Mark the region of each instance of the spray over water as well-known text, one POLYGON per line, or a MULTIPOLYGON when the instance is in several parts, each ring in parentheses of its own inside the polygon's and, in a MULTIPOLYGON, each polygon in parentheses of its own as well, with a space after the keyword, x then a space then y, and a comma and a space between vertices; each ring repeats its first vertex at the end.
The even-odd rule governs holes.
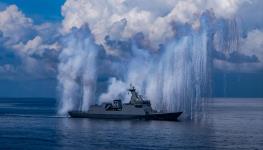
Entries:
MULTIPOLYGON (((223 28, 215 26, 216 21, 208 10, 200 16, 200 26, 197 30, 188 24, 174 24, 177 34, 175 37, 166 42, 161 50, 157 52, 151 52, 147 50, 138 48, 135 42, 132 45, 132 56, 122 77, 116 77, 115 82, 110 82, 108 92, 102 94, 101 98, 107 95, 108 101, 117 97, 124 97, 126 93, 122 90, 117 90, 118 88, 124 88, 119 86, 120 84, 128 87, 130 83, 136 87, 141 94, 146 96, 147 99, 151 100, 153 108, 159 111, 164 111, 169 112, 180 111, 184 111, 184 117, 191 119, 201 117, 203 114, 206 102, 211 95, 211 82, 213 59, 212 54, 215 49, 215 37, 219 40, 223 41, 225 36, 229 37, 230 42, 225 42, 220 45, 223 47, 234 47, 236 43, 234 33, 230 32, 225 35, 217 38, 214 34, 220 32, 223 28), (112 93, 111 89, 115 89, 114 97, 110 97, 110 92, 112 93)), ((126 103, 128 99, 126 96, 126 103)))
MULTIPOLYGON (((152 106, 155 110, 168 112, 179 111, 184 111, 184 117, 192 119, 197 118, 202 114, 206 100, 211 95, 211 80, 213 61, 213 55, 214 51, 221 51, 224 53, 226 49, 234 50, 238 42, 237 29, 235 22, 227 21, 227 19, 218 19, 209 11, 205 11, 193 24, 178 22, 171 22, 170 25, 173 30, 173 36, 163 42, 158 50, 149 46, 143 32, 136 33, 129 39, 113 37, 110 35, 105 36, 105 44, 99 45, 105 49, 103 55, 99 54, 98 47, 95 43, 87 26, 83 26, 78 29, 73 29, 64 39, 66 45, 60 55, 59 73, 58 77, 60 94, 61 98, 60 113, 63 114, 70 110, 88 110, 90 104, 107 102, 111 102, 114 99, 121 98, 127 103, 129 99, 126 90, 132 83, 139 92, 152 102, 152 106), (99 79, 107 77, 108 81, 103 83, 104 90, 100 90, 101 80, 99 79), (229 32, 222 32, 225 28, 228 28, 229 32)), ((120 33, 129 22, 127 21, 121 27, 120 33)))
POLYGON ((88 110, 90 104, 94 103, 94 95, 96 87, 96 77, 97 79, 96 70, 96 66, 97 48, 95 44, 92 36, 88 27, 89 26, 84 26, 79 29, 72 29, 71 33, 65 36, 63 40, 65 46, 59 57, 60 62, 58 68, 59 73, 58 76, 58 86, 60 93, 60 105, 59 114, 66 114, 70 110, 76 109, 79 110, 84 110, 82 111, 88 110))

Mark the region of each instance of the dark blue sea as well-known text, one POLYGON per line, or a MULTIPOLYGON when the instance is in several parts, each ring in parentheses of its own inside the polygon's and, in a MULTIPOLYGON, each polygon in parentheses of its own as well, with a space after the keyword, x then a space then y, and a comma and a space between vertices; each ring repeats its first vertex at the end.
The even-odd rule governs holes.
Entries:
POLYGON ((158 121, 128 120, 123 121, 111 120, 77 119, 57 116, 56 100, 43 98, 19 98, 15 99, 3 98, 0 101, 0 150, 40 150, 44 149, 53 150, 69 150, 73 149, 88 150, 112 150, 121 149, 125 150, 134 149, 164 149, 202 149, 206 150, 213 149, 235 149, 258 150, 263 149, 263 99, 213 99, 209 102, 205 117, 200 120, 192 121, 180 119, 180 122, 158 121))

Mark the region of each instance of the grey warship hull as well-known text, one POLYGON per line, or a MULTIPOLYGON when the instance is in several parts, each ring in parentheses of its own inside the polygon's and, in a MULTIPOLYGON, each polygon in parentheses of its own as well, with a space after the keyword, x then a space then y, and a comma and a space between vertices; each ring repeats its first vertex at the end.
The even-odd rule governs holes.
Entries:
POLYGON ((70 117, 75 118, 88 118, 105 119, 136 119, 153 120, 160 120, 173 121, 177 121, 178 117, 182 114, 182 112, 166 113, 157 113, 141 115, 131 114, 92 114, 87 112, 77 111, 70 111, 69 113, 70 117))
POLYGON ((155 120, 159 120, 176 121, 178 118, 182 113, 183 112, 175 112, 169 113, 157 112, 156 110, 152 109, 151 104, 149 100, 145 100, 142 96, 137 93, 134 87, 133 87, 129 90, 131 94, 131 98, 129 103, 122 103, 122 100, 118 99, 113 100, 113 103, 103 103, 100 105, 91 105, 88 110, 84 111, 69 111, 68 114, 73 118, 88 118, 107 119, 136 119, 155 120))

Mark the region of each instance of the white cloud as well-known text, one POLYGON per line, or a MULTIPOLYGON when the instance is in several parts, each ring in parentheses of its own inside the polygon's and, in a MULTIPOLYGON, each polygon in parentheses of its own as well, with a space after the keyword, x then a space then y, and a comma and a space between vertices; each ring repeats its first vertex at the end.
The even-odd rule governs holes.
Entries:
MULTIPOLYGON (((12 53, 18 58, 14 64, 4 64, 1 68, 2 72, 10 72, 10 68, 18 68, 12 70, 15 71, 19 74, 25 74, 30 75, 36 77, 42 77, 50 75, 54 75, 56 71, 56 66, 52 59, 57 55, 60 49, 60 46, 58 42, 53 40, 58 36, 57 34, 53 35, 55 27, 50 23, 46 23, 38 25, 34 24, 32 19, 26 16, 20 11, 16 5, 11 5, 0 11, 0 30, 1 38, 3 39, 1 44, 4 50, 12 53), (12 66, 13 67, 8 67, 4 65, 12 66)), ((54 26, 57 27, 57 25, 54 26)))
POLYGON ((40 36, 37 36, 32 39, 33 40, 29 40, 25 43, 27 44, 24 44, 20 42, 20 43, 13 46, 15 49, 19 51, 28 54, 26 55, 39 54, 37 55, 42 56, 46 49, 47 50, 54 50, 58 51, 60 49, 60 45, 56 42, 52 44, 45 44, 43 40, 40 36))
POLYGON ((2 32, 3 37, 7 39, 6 43, 3 43, 6 47, 11 48, 13 48, 20 51, 24 53, 31 54, 35 53, 42 54, 44 49, 59 49, 59 46, 57 42, 53 42, 53 44, 47 44, 45 43, 45 39, 54 38, 52 37, 48 37, 51 35, 46 35, 43 30, 45 30, 45 32, 50 33, 53 27, 52 24, 48 23, 41 24, 41 25, 34 25, 32 19, 27 17, 20 11, 16 5, 10 5, 4 10, 0 12, 0 32, 2 32), (40 34, 42 35, 37 35, 33 36, 35 34, 40 34))
POLYGON ((216 15, 216 16, 220 17, 229 18, 233 17, 238 10, 242 3, 250 1, 248 0, 205 0, 203 1, 198 1, 201 2, 200 5, 204 5, 207 9, 212 9, 216 15))
POLYGON ((246 38, 241 40, 240 53, 250 56, 248 55, 254 55, 258 57, 259 61, 263 64, 263 31, 255 29, 249 32, 246 38))
POLYGON ((24 39, 22 38, 24 37, 28 34, 28 30, 31 30, 33 27, 32 21, 31 19, 26 17, 21 11, 19 11, 16 5, 10 5, 4 10, 0 12, 0 30, 3 34, 4 37, 6 37, 10 38, 9 42, 14 43, 24 39))
POLYGON ((259 62, 250 62, 236 63, 230 62, 223 60, 219 60, 215 59, 214 62, 214 64, 215 68, 216 68, 223 71, 236 72, 254 72, 263 71, 263 31, 259 30, 255 29, 257 30, 253 30, 248 33, 247 37, 240 40, 240 47, 238 51, 238 53, 242 54, 245 56, 251 56, 255 55, 259 62))
POLYGON ((249 3, 245 3, 242 5, 241 6, 238 12, 238 15, 242 21, 242 25, 243 29, 248 30, 250 30, 257 29, 257 28, 262 30, 263 28, 263 15, 262 11, 263 7, 263 1, 261 0, 251 0, 247 2, 249 3))
POLYGON ((111 78, 109 81, 109 86, 106 93, 101 94, 99 98, 99 102, 101 103, 106 102, 111 102, 112 100, 112 98, 123 98, 127 91, 124 87, 128 87, 128 85, 124 82, 120 81, 122 80, 118 80, 115 78, 111 78))
POLYGON ((225 72, 233 72, 246 73, 250 73, 254 72, 263 71, 263 64, 261 63, 233 63, 223 60, 214 59, 213 64, 215 68, 225 72))
POLYGON ((149 44, 155 47, 167 40, 174 34, 170 24, 173 21, 187 22, 196 24, 197 16, 201 14, 204 10, 210 9, 214 11, 215 15, 219 17, 230 18, 234 16, 239 7, 245 0, 173 0, 155 0, 151 1, 143 0, 145 1, 131 0, 114 0, 110 1, 102 0, 99 1, 95 0, 67 0, 62 9, 62 15, 64 16, 63 25, 63 32, 69 32, 72 27, 81 27, 83 24, 88 23, 91 30, 95 37, 97 42, 103 44, 105 36, 110 34, 111 29, 114 24, 124 18, 127 20, 127 24, 120 34, 122 38, 128 38, 138 32, 143 32, 150 42, 149 44))

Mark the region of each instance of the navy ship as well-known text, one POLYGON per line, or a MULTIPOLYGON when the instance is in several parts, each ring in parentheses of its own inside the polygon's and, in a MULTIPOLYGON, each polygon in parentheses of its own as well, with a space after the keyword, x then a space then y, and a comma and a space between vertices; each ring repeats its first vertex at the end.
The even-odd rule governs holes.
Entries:
POLYGON ((129 103, 122 103, 122 100, 118 99, 112 101, 114 102, 110 103, 103 103, 100 105, 91 105, 88 111, 69 111, 68 114, 73 118, 88 118, 109 119, 135 119, 156 120, 162 120, 173 121, 177 121, 178 117, 183 113, 181 112, 168 112, 170 113, 157 112, 156 110, 152 109, 151 104, 149 100, 145 100, 142 96, 137 93, 136 89, 135 89, 132 85, 130 89, 128 89, 129 93, 131 93, 131 98, 129 103))

